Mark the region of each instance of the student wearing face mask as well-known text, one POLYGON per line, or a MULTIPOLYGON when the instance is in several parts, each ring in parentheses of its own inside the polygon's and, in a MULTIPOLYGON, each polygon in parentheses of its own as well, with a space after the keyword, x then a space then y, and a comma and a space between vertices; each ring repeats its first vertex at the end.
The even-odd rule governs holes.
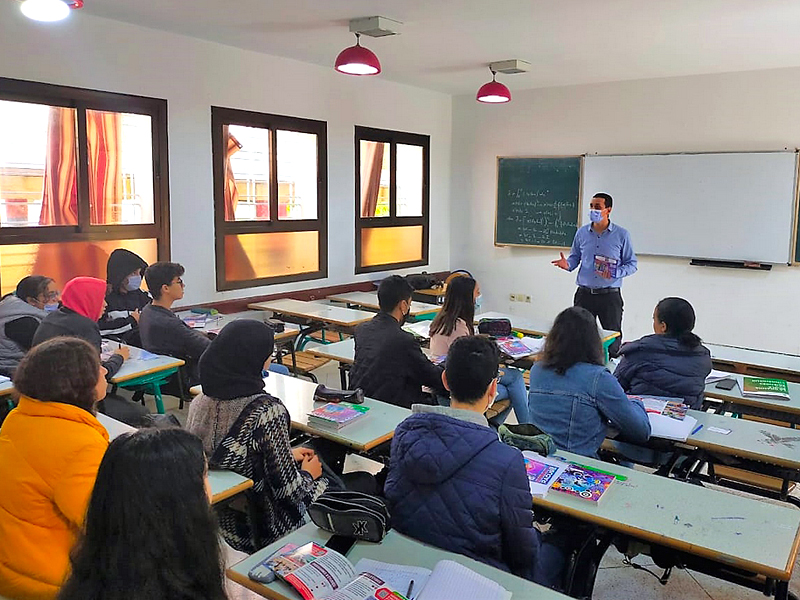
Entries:
POLYGON ((350 388, 362 388, 366 396, 399 406, 410 408, 412 404, 431 403, 422 390, 423 385, 429 388, 435 393, 444 396, 448 395, 441 380, 442 368, 433 364, 424 354, 414 336, 400 328, 409 314, 413 289, 406 279, 398 275, 392 275, 382 280, 378 289, 379 313, 371 320, 358 326, 355 331, 355 355, 350 377, 350 388))
POLYGON ((116 249, 111 254, 107 263, 107 280, 108 289, 106 295, 107 308, 99 322, 102 337, 112 337, 130 345, 141 347, 139 331, 139 312, 152 301, 150 295, 141 289, 143 274, 148 265, 143 259, 136 254, 125 249, 116 249))
MULTIPOLYGON (((443 356, 447 354, 452 343, 458 338, 474 335, 474 313, 478 310, 481 297, 479 284, 473 277, 461 276, 454 279, 448 284, 442 308, 431 323, 429 331, 431 352, 435 356, 443 356)), ((529 423, 527 391, 523 377, 523 372, 512 367, 505 366, 500 368, 496 400, 509 399, 514 410, 518 423, 529 423)), ((491 419, 491 424, 497 426, 503 423, 509 411, 506 411, 491 419)))
POLYGON ((53 279, 38 275, 31 275, 20 280, 15 291, 4 297, 0 303, 0 374, 11 377, 22 358, 32 346, 33 337, 39 325, 48 313, 58 308, 59 295, 53 279))
MULTIPOLYGON (((622 332, 623 300, 621 294, 622 279, 636 272, 638 263, 632 247, 629 231, 610 222, 613 198, 605 193, 596 193, 591 201, 589 213, 590 223, 578 229, 575 235, 569 256, 565 257, 562 251, 559 259, 551 262, 556 266, 570 272, 579 267, 577 278, 577 288, 573 305, 583 307, 599 319, 602 327, 609 330, 622 332)), ((620 335, 609 348, 609 356, 617 356, 622 336, 620 335)))

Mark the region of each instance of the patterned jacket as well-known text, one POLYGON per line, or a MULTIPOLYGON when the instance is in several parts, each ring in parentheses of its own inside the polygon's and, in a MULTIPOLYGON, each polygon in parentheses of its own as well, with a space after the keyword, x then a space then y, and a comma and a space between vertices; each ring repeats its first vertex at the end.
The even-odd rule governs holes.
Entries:
MULTIPOLYGON (((263 393, 251 397, 221 441, 213 450, 209 462, 212 467, 231 470, 254 481, 254 487, 248 491, 251 509, 248 514, 226 507, 219 507, 217 511, 223 536, 230 545, 240 551, 251 553, 295 530, 306 522, 307 508, 327 487, 327 480, 321 478, 315 481, 307 472, 301 471, 292 456, 289 436, 291 423, 288 411, 278 398, 263 393)), ((205 438, 202 420, 214 422, 214 411, 223 411, 239 401, 220 401, 201 395, 193 401, 187 428, 205 438)))

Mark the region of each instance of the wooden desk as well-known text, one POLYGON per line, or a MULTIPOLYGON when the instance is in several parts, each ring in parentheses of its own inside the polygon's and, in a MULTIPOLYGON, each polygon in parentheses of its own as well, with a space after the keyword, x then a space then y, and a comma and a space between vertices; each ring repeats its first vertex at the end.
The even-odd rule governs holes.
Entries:
POLYGON ((734 371, 740 373, 761 376, 791 379, 800 382, 800 356, 717 344, 703 343, 710 350, 715 368, 734 371))
POLYGON ((570 516, 585 522, 592 523, 641 541, 668 547, 683 555, 689 568, 757 589, 765 589, 769 582, 754 580, 729 571, 730 567, 756 573, 776 582, 776 597, 783 600, 788 596, 788 585, 800 545, 800 511, 784 505, 777 505, 698 486, 565 452, 559 450, 558 455, 576 462, 627 476, 627 481, 616 481, 602 502, 596 506, 582 500, 552 491, 544 498, 533 498, 534 507, 570 516))
POLYGON ((280 299, 271 301, 249 304, 250 309, 270 311, 276 315, 294 317, 309 321, 335 325, 351 329, 361 323, 371 320, 375 315, 369 312, 312 302, 289 299, 280 299))
MULTIPOLYGON (((380 544, 358 541, 348 553, 346 558, 355 565, 362 557, 389 563, 419 566, 432 569, 439 560, 450 560, 461 564, 494 581, 512 593, 512 600, 567 600, 567 596, 472 559, 427 545, 401 534, 391 529, 380 544)), ((292 587, 279 580, 269 584, 261 584, 249 579, 248 573, 255 565, 287 543, 302 545, 309 542, 325 545, 332 535, 310 523, 291 533, 250 556, 227 570, 227 577, 266 598, 277 600, 299 600, 300 596, 292 587)))
MULTIPOLYGON (((377 311, 379 307, 377 292, 357 292, 359 291, 327 296, 328 300, 354 306, 357 306, 377 311)), ((412 301, 409 313, 411 317, 418 317, 438 313, 441 309, 441 305, 430 304, 416 301, 412 301)))
POLYGON ((325 438, 359 452, 368 451, 391 439, 397 425, 411 414, 410 410, 369 398, 365 398, 364 405, 370 408, 366 417, 335 432, 315 428, 308 423, 308 413, 325 403, 314 402, 313 397, 317 384, 297 378, 270 372, 268 377, 264 379, 266 392, 282 400, 290 414, 293 428, 325 438))
MULTIPOLYGON (((236 320, 247 319, 262 322, 268 322, 268 316, 264 311, 248 310, 234 313, 213 315, 209 315, 203 327, 192 329, 208 334, 216 334, 228 324, 236 320)), ((295 338, 299 333, 299 328, 288 323, 283 332, 276 333, 274 337, 276 342, 295 338)), ((188 311, 184 311, 175 314, 182 319, 195 314, 188 311)))
POLYGON ((716 412, 732 412, 787 422, 794 426, 800 424, 800 383, 788 382, 790 400, 746 397, 741 394, 738 377, 734 376, 737 380, 737 385, 730 390, 723 390, 716 387, 716 382, 705 385, 704 395, 708 398, 719 399, 722 403, 716 412))
MULTIPOLYGON (((223 470, 209 470, 209 480, 212 491, 212 505, 232 497, 245 490, 253 487, 254 482, 250 479, 237 474, 231 471, 223 470)), ((136 431, 135 428, 103 414, 99 413, 96 415, 98 420, 108 431, 110 440, 112 440, 124 433, 136 431)))
MULTIPOLYGON (((493 311, 479 314, 474 317, 476 326, 481 319, 508 319, 511 323, 513 329, 527 335, 541 336, 543 337, 548 334, 552 326, 552 319, 532 319, 493 311)), ((599 330, 603 344, 609 344, 616 338, 620 336, 620 332, 602 329, 599 330)))
POLYGON ((137 358, 142 349, 129 346, 130 352, 130 357, 123 364, 119 371, 109 381, 113 384, 120 384, 152 374, 158 373, 172 369, 176 369, 185 364, 184 360, 168 356, 159 355, 155 358, 144 360, 137 358))

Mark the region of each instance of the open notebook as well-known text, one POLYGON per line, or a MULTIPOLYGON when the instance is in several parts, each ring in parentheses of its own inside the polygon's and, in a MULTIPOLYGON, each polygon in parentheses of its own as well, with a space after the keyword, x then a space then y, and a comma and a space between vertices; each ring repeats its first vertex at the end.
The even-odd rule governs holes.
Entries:
POLYGON ((432 571, 424 568, 385 563, 369 559, 361 559, 355 566, 355 571, 372 573, 385 581, 388 586, 405 595, 413 579, 414 583, 408 600, 464 600, 471 598, 486 600, 509 600, 513 595, 497 583, 454 561, 444 560, 437 562, 432 571))

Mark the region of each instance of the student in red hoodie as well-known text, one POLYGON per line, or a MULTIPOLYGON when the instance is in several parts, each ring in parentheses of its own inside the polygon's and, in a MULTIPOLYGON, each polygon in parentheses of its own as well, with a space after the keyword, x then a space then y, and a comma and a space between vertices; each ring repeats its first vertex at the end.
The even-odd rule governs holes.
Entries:
MULTIPOLYGON (((75 277, 66 284, 61 295, 61 306, 46 317, 39 326, 33 338, 33 346, 58 336, 74 336, 85 340, 94 346, 100 355, 102 342, 98 322, 105 309, 106 282, 100 279, 91 277, 75 277)), ((134 426, 140 426, 142 417, 147 413, 145 409, 127 400, 113 396, 107 396, 100 406, 101 412, 134 426)), ((108 359, 101 363, 107 371, 107 379, 111 379, 119 370, 129 355, 129 349, 123 346, 115 351, 108 359)))

